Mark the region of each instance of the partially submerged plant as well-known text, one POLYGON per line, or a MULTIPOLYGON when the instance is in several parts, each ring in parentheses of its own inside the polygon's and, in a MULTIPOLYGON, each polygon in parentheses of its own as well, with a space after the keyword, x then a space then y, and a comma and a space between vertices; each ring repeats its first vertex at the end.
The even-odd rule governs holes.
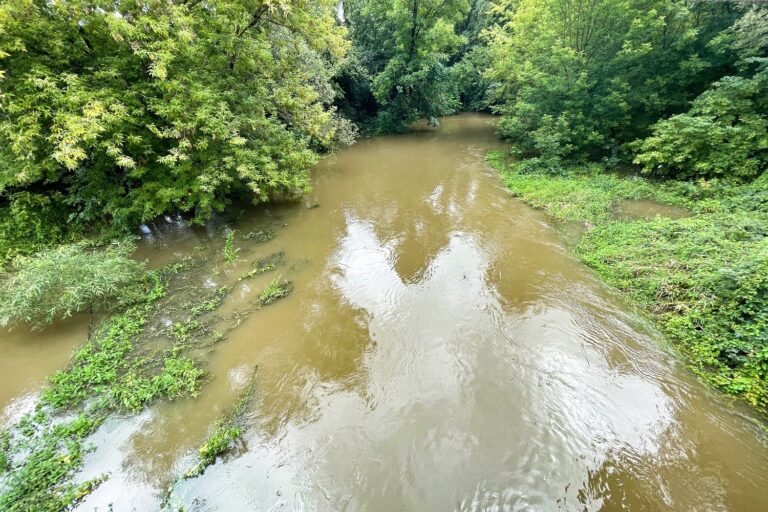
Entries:
POLYGON ((250 404, 255 394, 255 382, 256 368, 253 373, 244 391, 233 409, 215 423, 212 432, 198 451, 199 461, 197 465, 186 473, 184 478, 190 478, 198 476, 204 472, 207 467, 215 463, 216 459, 227 452, 241 439, 246 427, 244 420, 250 404))
POLYGON ((236 231, 231 229, 227 228, 225 237, 224 256, 225 260, 229 263, 233 263, 237 261, 240 249, 234 247, 234 237, 236 231))
POLYGON ((232 288, 231 286, 221 286, 215 290, 212 296, 208 299, 192 307, 190 311, 192 317, 200 316, 205 313, 213 311, 220 306, 226 296, 231 292, 232 288))
POLYGON ((265 229, 255 228, 243 237, 246 240, 253 240, 257 242, 265 242, 273 239, 276 235, 273 229, 265 229))
POLYGON ((240 277, 241 281, 264 273, 276 270, 278 264, 282 262, 285 253, 281 251, 273 254, 265 258, 263 258, 257 261, 252 270, 240 277))
POLYGON ((280 299, 290 294, 293 289, 293 284, 289 281, 282 281, 282 277, 279 276, 271 282, 259 295, 259 303, 263 306, 271 304, 280 299))
POLYGON ((126 306, 137 301, 147 288, 147 279, 144 265, 130 258, 135 246, 126 240, 99 250, 80 244, 65 245, 52 249, 42 251, 32 256, 18 257, 13 264, 13 271, 0 287, 0 326, 4 327, 18 323, 30 323, 36 328, 85 310, 108 309, 115 306, 126 306))

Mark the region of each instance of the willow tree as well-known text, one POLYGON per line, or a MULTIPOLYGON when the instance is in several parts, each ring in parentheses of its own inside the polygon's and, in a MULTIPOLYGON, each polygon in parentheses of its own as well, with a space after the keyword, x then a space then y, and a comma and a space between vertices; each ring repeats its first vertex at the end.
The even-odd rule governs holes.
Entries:
POLYGON ((348 126, 333 112, 330 79, 335 62, 346 52, 345 29, 335 21, 332 0, 71 0, 52 2, 42 0, 4 0, 0 5, 0 212, 0 236, 9 244, 24 238, 39 241, 62 235, 61 225, 76 226, 108 225, 125 227, 170 211, 187 212, 199 221, 225 206, 233 195, 247 193, 257 202, 307 188, 307 169, 316 161, 317 153, 349 133, 348 126))

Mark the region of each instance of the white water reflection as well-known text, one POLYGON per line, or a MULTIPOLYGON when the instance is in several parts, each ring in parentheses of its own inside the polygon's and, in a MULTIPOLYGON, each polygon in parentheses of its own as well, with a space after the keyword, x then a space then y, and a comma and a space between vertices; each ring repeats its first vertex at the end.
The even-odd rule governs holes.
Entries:
POLYGON ((201 510, 275 510, 473 510, 502 509, 581 510, 576 494, 591 470, 598 470, 612 452, 631 452, 635 457, 657 456, 663 434, 673 422, 673 411, 663 390, 650 378, 617 370, 604 354, 581 342, 583 333, 569 311, 541 303, 526 311, 505 310, 499 297, 485 277, 489 266, 486 255, 470 234, 454 232, 417 283, 405 283, 394 268, 396 247, 378 237, 372 224, 347 213, 347 230, 329 264, 332 283, 344 301, 365 312, 372 346, 366 353, 360 370, 364 375, 362 388, 355 391, 324 386, 316 376, 306 375, 312 410, 303 420, 291 422, 274 438, 253 436, 248 454, 212 468, 198 482, 180 485, 178 497, 189 503, 195 496, 206 496, 201 510))

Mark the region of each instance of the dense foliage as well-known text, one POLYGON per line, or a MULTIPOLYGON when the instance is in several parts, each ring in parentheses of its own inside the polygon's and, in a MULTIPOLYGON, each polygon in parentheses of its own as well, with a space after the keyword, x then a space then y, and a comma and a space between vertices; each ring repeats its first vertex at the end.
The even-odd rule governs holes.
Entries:
POLYGON ((487 91, 490 86, 484 77, 488 54, 482 44, 483 31, 489 24, 488 0, 406 0, 391 2, 375 0, 349 0, 344 3, 345 23, 349 26, 352 49, 350 58, 337 76, 337 82, 342 91, 341 110, 359 122, 370 126, 378 133, 402 131, 417 119, 426 119, 433 125, 437 117, 454 113, 460 108, 487 109, 487 91))
POLYGON ((59 241, 75 229, 126 229, 166 212, 187 212, 199 221, 224 208, 234 195, 247 194, 257 202, 307 189, 307 169, 317 160, 317 152, 353 138, 353 127, 337 115, 331 106, 335 94, 330 81, 336 63, 346 50, 345 29, 335 22, 331 0, 228 0, 213 2, 194 0, 109 1, 75 0, 48 2, 37 0, 8 0, 0 4, 0 232, 3 251, 38 248, 48 241, 59 241))
POLYGON ((599 0, 584 3, 579 0, 519 1, 499 0, 495 7, 504 19, 493 32, 491 75, 501 84, 498 90, 499 111, 503 114, 501 133, 516 143, 525 155, 537 158, 544 167, 554 168, 564 159, 607 159, 612 163, 625 156, 625 144, 647 134, 650 124, 661 118, 683 110, 715 80, 735 70, 733 52, 722 33, 738 18, 739 10, 725 2, 671 2, 667 0, 599 0))
POLYGON ((636 146, 641 150, 634 161, 643 165, 645 172, 662 176, 671 176, 679 178, 722 177, 744 180, 756 178, 764 171, 768 161, 768 68, 750 78, 731 76, 723 78, 694 101, 689 111, 658 122, 653 127, 654 133, 636 146))
POLYGON ((146 282, 143 265, 129 257, 135 246, 126 242, 109 245, 105 250, 98 250, 81 244, 63 245, 56 248, 42 251, 33 256, 17 257, 12 267, 13 272, 0 285, 0 328, 17 323, 29 323, 35 325, 43 325, 88 309, 100 310, 119 303, 128 304, 143 295, 146 282))
POLYGON ((741 71, 740 75, 725 77, 711 85, 710 89, 694 100, 689 111, 658 122, 652 127, 653 135, 644 140, 636 142, 633 146, 640 151, 634 162, 643 165, 645 172, 678 178, 715 177, 746 181, 760 176, 768 163, 768 9, 758 5, 747 11, 723 36, 737 57, 736 64, 741 71))

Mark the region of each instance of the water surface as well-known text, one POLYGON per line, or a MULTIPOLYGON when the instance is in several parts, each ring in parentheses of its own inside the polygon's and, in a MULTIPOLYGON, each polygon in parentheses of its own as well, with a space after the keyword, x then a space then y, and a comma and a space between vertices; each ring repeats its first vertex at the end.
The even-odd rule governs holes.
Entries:
MULTIPOLYGON (((111 478, 84 501, 78 510, 158 510, 161 492, 194 463, 195 451, 215 420, 235 402, 253 368, 257 365, 257 399, 249 413, 244 443, 199 477, 174 483, 170 504, 192 510, 435 511, 458 510, 632 510, 751 511, 768 509, 768 447, 749 413, 697 382, 667 350, 640 316, 569 254, 550 219, 509 196, 482 157, 497 144, 489 116, 465 115, 444 119, 438 130, 368 140, 323 161, 314 171, 314 193, 305 203, 252 210, 233 225, 241 235, 257 226, 272 225, 276 238, 262 243, 237 239, 243 261, 228 267, 215 257, 221 246, 221 223, 193 230, 173 219, 146 236, 139 255, 156 265, 195 251, 211 255, 196 279, 211 286, 235 283, 221 315, 240 311, 274 275, 241 282, 236 279, 257 259, 284 250, 287 262, 276 272, 295 283, 293 295, 250 315, 203 357, 211 378, 199 398, 160 404, 140 415, 110 420, 95 434, 82 479, 108 472, 111 478)), ((1 381, 0 398, 7 403, 40 380, 24 388, 1 381)), ((29 373, 42 376, 65 361, 52 356, 43 369, 30 362, 29 373)), ((2 350, 23 350, 18 342, 3 342, 2 350)), ((71 351, 66 341, 51 345, 71 351)))

